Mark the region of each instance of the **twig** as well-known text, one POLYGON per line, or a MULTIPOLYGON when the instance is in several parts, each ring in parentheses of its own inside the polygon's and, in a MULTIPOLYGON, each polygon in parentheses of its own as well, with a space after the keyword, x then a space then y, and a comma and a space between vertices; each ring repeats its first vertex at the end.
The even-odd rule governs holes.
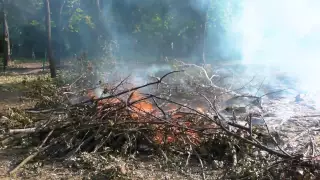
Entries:
POLYGON ((16 168, 9 172, 10 176, 11 175, 15 174, 18 170, 31 160, 36 157, 39 153, 45 150, 45 148, 41 148, 39 149, 34 153, 29 156, 20 163, 16 168))
MULTIPOLYGON (((162 155, 165 159, 166 163, 168 163, 169 159, 163 150, 158 146, 153 145, 157 150, 161 152, 162 155)), ((151 139, 144 134, 143 135, 148 142, 148 143, 153 144, 151 139)))
POLYGON ((238 163, 237 153, 235 147, 236 146, 232 146, 232 151, 231 149, 233 162, 232 164, 233 168, 234 166, 235 168, 238 163))
POLYGON ((287 90, 289 89, 280 89, 282 90, 278 90, 267 93, 259 97, 260 98, 261 98, 268 95, 273 94, 287 90))
POLYGON ((262 87, 263 84, 265 80, 265 78, 264 78, 260 85, 255 94, 256 97, 258 93, 262 87))
POLYGON ((27 133, 28 134, 36 132, 36 128, 28 128, 24 129, 9 129, 9 133, 8 131, 9 134, 22 133, 27 133))
POLYGON ((71 87, 85 75, 85 73, 84 73, 80 75, 73 83, 68 86, 71 87))
POLYGON ((304 131, 303 131, 298 135, 287 141, 287 143, 282 146, 285 147, 290 143, 290 142, 295 141, 295 140, 309 132, 309 129, 308 129, 304 131))
POLYGON ((228 91, 234 95, 236 95, 238 94, 232 91, 230 91, 229 90, 218 86, 214 84, 212 80, 214 76, 215 77, 217 77, 220 75, 212 75, 210 78, 206 70, 202 67, 195 64, 187 64, 183 62, 179 61, 177 62, 181 62, 179 63, 183 64, 183 66, 193 66, 198 68, 201 69, 202 72, 204 72, 206 78, 209 82, 210 83, 210 87, 214 87, 212 88, 218 89, 224 92, 228 91))
MULTIPOLYGON (((227 122, 228 125, 241 129, 246 131, 248 132, 251 130, 247 127, 243 126, 242 125, 231 122, 227 122)), ((264 135, 261 133, 257 133, 257 135, 264 135)))
POLYGON ((155 97, 154 98, 169 102, 173 104, 175 104, 190 110, 197 113, 199 115, 203 117, 207 117, 209 116, 205 115, 199 111, 195 109, 192 108, 180 103, 173 101, 169 99, 160 97, 152 94, 144 93, 145 96, 149 98, 155 97))
POLYGON ((54 130, 55 129, 51 130, 43 141, 41 145, 40 144, 40 148, 42 148, 52 134, 54 130))
POLYGON ((309 115, 295 116, 290 117, 292 118, 300 118, 313 117, 320 117, 320 114, 316 114, 314 115, 309 115))
POLYGON ((221 95, 229 93, 233 93, 233 95, 239 96, 238 95, 240 94, 236 93, 235 92, 239 91, 243 89, 251 83, 255 78, 255 76, 253 76, 253 78, 245 84, 239 88, 231 90, 226 91, 218 95, 221 95))
POLYGON ((139 86, 132 88, 128 90, 123 91, 119 93, 107 96, 108 97, 103 97, 92 100, 88 100, 74 105, 76 105, 83 104, 94 101, 98 101, 111 98, 117 97, 121 95, 126 94, 126 93, 134 91, 145 87, 153 85, 158 84, 162 82, 164 78, 171 74, 179 72, 184 72, 182 71, 174 71, 170 72, 161 77, 160 79, 154 82, 149 83, 139 86))
POLYGON ((250 112, 249 117, 249 130, 250 138, 253 139, 252 132, 252 115, 250 112))
POLYGON ((13 142, 13 141, 17 139, 21 139, 29 134, 15 134, 8 137, 6 136, 3 137, 6 139, 1 140, 0 145, 8 145, 8 144, 13 142))
POLYGON ((188 152, 188 155, 185 166, 186 168, 188 166, 191 155, 191 154, 190 150, 191 150, 192 150, 192 146, 190 144, 190 149, 188 152))
MULTIPOLYGON (((192 146, 191 144, 190 146, 192 149, 194 153, 194 155, 195 153, 200 163, 202 170, 202 179, 205 180, 206 180, 205 172, 203 162, 199 154, 192 146)), ((186 137, 188 138, 189 142, 193 144, 192 141, 191 141, 189 136, 186 137)))
POLYGON ((202 67, 195 64, 187 64, 183 62, 179 62, 181 63, 185 66, 192 66, 196 67, 200 69, 204 72, 205 76, 210 83, 210 85, 215 86, 213 82, 212 81, 213 77, 219 76, 217 75, 212 75, 210 78, 206 70, 202 67))
POLYGON ((233 119, 232 119, 235 124, 237 122, 237 118, 235 114, 235 112, 236 111, 232 110, 233 119))
POLYGON ((204 170, 204 166, 201 158, 199 154, 197 154, 199 153, 194 150, 195 153, 200 163, 202 170, 202 179, 205 180, 206 180, 205 171, 204 170))
POLYGON ((47 113, 58 110, 56 109, 46 109, 44 110, 25 110, 26 113, 31 113, 36 114, 47 113))
MULTIPOLYGON (((249 144, 266 151, 271 154, 277 155, 278 157, 285 158, 290 158, 292 157, 285 154, 278 152, 265 146, 261 144, 256 143, 250 140, 244 138, 230 131, 220 123, 217 124, 221 127, 221 129, 224 131, 228 134, 249 144)), ((215 106, 211 103, 207 97, 203 95, 203 97, 207 100, 210 105, 211 109, 218 115, 219 119, 221 118, 224 122, 227 122, 226 118, 220 113, 217 110, 215 106)), ((210 119, 209 116, 208 118, 210 119)))
POLYGON ((96 145, 93 151, 93 153, 95 153, 102 147, 104 143, 108 140, 112 133, 112 131, 110 131, 107 137, 104 137, 100 139, 100 143, 96 145))
POLYGON ((32 154, 25 159, 17 166, 11 171, 8 173, 11 175, 15 174, 18 170, 31 160, 37 156, 37 155, 45 150, 49 147, 51 146, 49 145, 45 147, 43 147, 46 142, 49 138, 50 137, 54 130, 51 130, 41 144, 37 149, 35 153, 32 154))
POLYGON ((267 131, 269 135, 272 139, 274 143, 275 143, 279 150, 283 152, 285 154, 289 156, 292 156, 289 154, 281 148, 279 144, 276 140, 271 134, 268 126, 264 118, 262 116, 262 120, 263 120, 266 127, 267 131))
POLYGON ((316 150, 315 146, 316 146, 312 137, 310 137, 310 142, 312 150, 312 154, 311 155, 312 157, 315 156, 316 151, 315 148, 316 150))
MULTIPOLYGON (((283 158, 289 158, 293 157, 287 154, 284 154, 269 148, 259 143, 256 143, 247 139, 244 138, 230 131, 225 127, 222 124, 220 120, 220 117, 224 122, 228 122, 225 118, 225 117, 220 114, 216 109, 212 103, 210 102, 208 98, 203 95, 202 95, 208 102, 210 105, 210 106, 218 116, 219 117, 218 119, 220 122, 216 124, 218 125, 228 134, 247 143, 257 147, 268 152, 268 153, 276 155, 283 158)), ((179 105, 195 112, 201 116, 210 120, 212 120, 211 118, 204 114, 192 108, 186 106, 180 103, 178 103, 168 99, 166 99, 152 95, 149 94, 150 97, 154 97, 158 99, 165 100, 172 103, 179 105)))
POLYGON ((154 97, 151 98, 156 106, 161 112, 163 114, 164 118, 166 118, 166 114, 163 109, 159 106, 154 97))
POLYGON ((114 91, 124 83, 130 76, 129 74, 128 76, 121 81, 118 85, 111 89, 111 92, 114 93, 114 91))
POLYGON ((67 154, 66 157, 67 159, 71 157, 71 156, 79 151, 82 146, 88 144, 93 138, 94 140, 94 135, 90 136, 86 139, 84 141, 84 139, 88 132, 87 132, 83 138, 81 142, 77 147, 78 148, 76 148, 67 154))

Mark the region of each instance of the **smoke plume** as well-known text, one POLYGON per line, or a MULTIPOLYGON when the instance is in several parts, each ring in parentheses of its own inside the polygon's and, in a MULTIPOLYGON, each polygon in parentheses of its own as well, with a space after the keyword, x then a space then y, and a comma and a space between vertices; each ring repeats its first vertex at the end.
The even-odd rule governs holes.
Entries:
POLYGON ((312 92, 316 92, 320 90, 320 85, 316 82, 319 75, 319 61, 320 49, 319 45, 320 41, 320 23, 319 14, 320 2, 313 0, 283 0, 279 1, 275 0, 265 0, 257 1, 245 0, 240 3, 242 3, 242 12, 240 15, 240 21, 236 23, 234 27, 240 32, 243 39, 241 43, 242 61, 245 64, 258 64, 267 66, 276 67, 282 72, 286 72, 293 76, 297 77, 299 81, 299 88, 306 91, 312 92))

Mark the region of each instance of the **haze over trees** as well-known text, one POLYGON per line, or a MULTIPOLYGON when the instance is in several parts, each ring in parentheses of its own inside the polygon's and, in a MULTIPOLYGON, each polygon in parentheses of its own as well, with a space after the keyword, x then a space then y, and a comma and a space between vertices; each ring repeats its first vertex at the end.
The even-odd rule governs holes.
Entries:
POLYGON ((115 56, 128 60, 142 57, 154 57, 159 61, 169 58, 194 58, 197 63, 205 63, 205 57, 210 57, 210 59, 237 58, 237 52, 231 51, 232 47, 226 46, 224 41, 228 25, 231 21, 231 14, 237 10, 236 5, 232 0, 201 0, 196 2, 192 0, 136 0, 132 1, 122 0, 110 0, 106 1, 98 0, 2 0, 1 5, 3 24, 1 31, 3 35, 1 41, 5 42, 3 50, 5 65, 12 55, 12 59, 25 58, 44 58, 46 52, 51 63, 59 65, 62 60, 84 52, 90 57, 115 56))

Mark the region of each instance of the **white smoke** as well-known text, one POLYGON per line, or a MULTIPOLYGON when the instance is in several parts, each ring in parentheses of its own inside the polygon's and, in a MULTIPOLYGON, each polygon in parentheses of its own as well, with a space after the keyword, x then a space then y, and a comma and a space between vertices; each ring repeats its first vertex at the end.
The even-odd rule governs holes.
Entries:
POLYGON ((312 0, 242 0, 242 12, 240 16, 240 21, 234 24, 234 28, 242 35, 242 62, 245 64, 257 64, 276 67, 281 71, 289 73, 299 79, 299 88, 309 92, 319 94, 320 90, 320 85, 317 80, 320 74, 320 1, 312 0))
MULTIPOLYGON (((309 78, 303 80, 310 80, 313 76, 315 79, 319 71, 317 67, 320 63, 318 59, 320 54, 320 19, 318 18, 320 14, 320 3, 313 0, 263 0, 257 1, 245 0, 243 3, 243 12, 237 27, 242 33, 243 38, 242 47, 243 62, 247 64, 264 64, 274 66, 279 66, 284 71, 288 71, 304 78, 309 78)), ((315 88, 314 86, 307 88, 315 88)))

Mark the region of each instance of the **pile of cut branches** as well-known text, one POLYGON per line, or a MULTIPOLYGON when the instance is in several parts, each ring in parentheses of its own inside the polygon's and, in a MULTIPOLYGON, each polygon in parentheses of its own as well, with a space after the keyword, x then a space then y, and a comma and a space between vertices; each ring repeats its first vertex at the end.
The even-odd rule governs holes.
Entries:
POLYGON ((60 106, 39 109, 27 110, 23 113, 32 116, 33 122, 26 127, 20 129, 8 127, 2 137, 2 144, 8 147, 27 141, 24 146, 31 148, 32 153, 9 173, 14 174, 25 164, 35 157, 58 160, 65 160, 76 156, 83 152, 97 153, 101 152, 116 153, 128 157, 132 155, 157 155, 163 158, 165 164, 177 164, 181 168, 189 168, 197 166, 201 169, 200 173, 203 179, 209 178, 211 169, 222 171, 225 179, 281 179, 291 177, 302 177, 312 179, 319 177, 320 164, 316 157, 305 157, 300 154, 290 154, 281 149, 267 128, 256 129, 250 122, 251 115, 248 115, 248 125, 244 126, 236 123, 236 117, 232 120, 224 116, 218 111, 216 101, 204 94, 198 93, 201 98, 206 102, 206 110, 173 100, 162 93, 145 93, 144 88, 154 88, 161 92, 168 91, 162 88, 169 86, 163 80, 180 71, 173 71, 152 82, 140 86, 126 85, 123 80, 117 85, 104 85, 100 83, 99 88, 87 89, 83 92, 71 92, 73 83, 67 87, 59 88, 59 94, 64 94, 64 100, 59 100, 60 106), (274 147, 269 146, 265 139, 270 139, 274 147), (71 96, 81 100, 71 102, 71 96))

